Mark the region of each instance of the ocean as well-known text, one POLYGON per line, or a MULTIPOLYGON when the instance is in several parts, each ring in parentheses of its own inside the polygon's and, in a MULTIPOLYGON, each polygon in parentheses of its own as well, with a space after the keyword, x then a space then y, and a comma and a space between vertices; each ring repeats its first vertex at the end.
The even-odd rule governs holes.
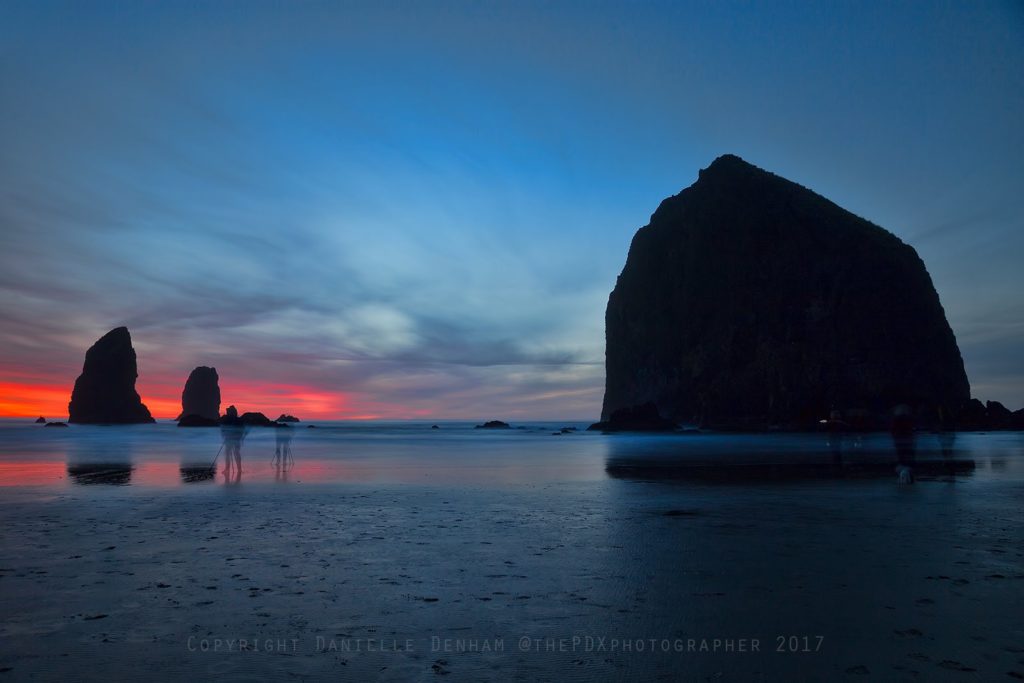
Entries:
MULTIPOLYGON (((728 481, 769 474, 772 479, 826 479, 865 476, 896 479, 897 446, 889 434, 727 434, 705 433, 647 434, 604 434, 586 431, 587 422, 526 422, 507 429, 477 429, 475 422, 320 421, 311 426, 300 422, 285 430, 261 427, 246 428, 241 448, 242 469, 225 478, 221 431, 216 428, 180 428, 166 419, 155 424, 118 426, 72 425, 67 428, 45 428, 27 420, 5 419, 0 420, 0 486, 57 488, 93 484, 167 488, 197 485, 288 483, 323 484, 408 484, 495 487, 602 481, 610 477, 694 480, 708 477, 728 481), (292 458, 274 460, 284 435, 292 458)), ((956 473, 967 486, 1019 481, 1024 474, 1024 437, 1016 432, 941 434, 921 432, 913 440, 913 465, 926 476, 946 474, 942 462, 966 463, 970 468, 956 473)))
POLYGON ((918 434, 910 446, 886 435, 742 434, 606 435, 584 431, 586 423, 534 421, 506 430, 481 430, 462 422, 317 422, 313 429, 300 422, 289 431, 291 458, 276 456, 278 430, 253 427, 241 442, 241 469, 225 472, 220 429, 179 429, 173 424, 51 428, 5 419, 0 430, 0 668, 9 680, 147 678, 154 680, 286 678, 348 680, 538 680, 830 681, 839 680, 1002 680, 1024 670, 1024 435, 1017 433, 918 434), (901 459, 914 472, 901 483, 896 471, 901 459))

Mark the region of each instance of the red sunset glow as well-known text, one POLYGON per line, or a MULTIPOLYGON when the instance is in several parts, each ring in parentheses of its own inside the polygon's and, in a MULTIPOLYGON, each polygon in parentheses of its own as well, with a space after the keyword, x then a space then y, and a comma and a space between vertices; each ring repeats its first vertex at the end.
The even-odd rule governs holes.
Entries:
MULTIPOLYGON (((386 405, 370 401, 356 401, 351 394, 295 384, 282 384, 240 381, 221 378, 222 410, 234 403, 240 412, 255 411, 262 412, 272 419, 283 413, 295 415, 303 419, 357 419, 429 417, 428 411, 406 409, 401 406, 386 405)), ((0 381, 0 417, 31 417, 44 416, 50 419, 61 419, 67 416, 67 410, 74 378, 58 381, 48 378, 26 379, 18 381, 0 381)), ((136 387, 143 401, 155 418, 174 419, 181 411, 181 389, 184 379, 154 377, 140 378, 136 387)))

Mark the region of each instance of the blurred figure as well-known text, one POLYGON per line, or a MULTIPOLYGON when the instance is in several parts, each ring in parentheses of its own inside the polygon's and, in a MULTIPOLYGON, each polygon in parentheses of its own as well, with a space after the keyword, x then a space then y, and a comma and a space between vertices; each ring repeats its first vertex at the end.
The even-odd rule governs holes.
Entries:
POLYGON ((289 467, 294 461, 291 448, 291 443, 293 436, 293 432, 291 426, 286 424, 279 424, 275 426, 275 453, 272 462, 275 466, 285 468, 289 467))
POLYGON ((848 425, 842 418, 842 413, 838 410, 832 410, 826 423, 826 427, 828 434, 828 443, 834 465, 841 467, 843 463, 842 450, 843 435, 848 425))
POLYGON ((289 480, 289 476, 290 470, 289 466, 283 464, 279 461, 275 461, 274 466, 274 476, 275 482, 282 483, 287 483, 289 480))
POLYGON ((956 436, 955 427, 951 412, 940 406, 938 411, 939 423, 938 437, 940 449, 948 474, 955 474, 955 468, 953 462, 956 436))
POLYGON ((236 470, 236 478, 241 472, 241 447, 245 434, 244 425, 239 418, 237 411, 234 406, 230 406, 221 421, 221 430, 223 442, 223 450, 225 458, 224 474, 228 476, 232 469, 236 470))
POLYGON ((897 463, 896 470, 900 484, 909 484, 914 482, 913 469, 915 458, 915 445, 914 424, 910 407, 904 404, 900 404, 894 409, 891 427, 891 433, 897 456, 897 463))
POLYGON ((236 485, 240 483, 241 479, 241 473, 240 468, 235 468, 230 471, 226 469, 224 471, 224 485, 236 485))

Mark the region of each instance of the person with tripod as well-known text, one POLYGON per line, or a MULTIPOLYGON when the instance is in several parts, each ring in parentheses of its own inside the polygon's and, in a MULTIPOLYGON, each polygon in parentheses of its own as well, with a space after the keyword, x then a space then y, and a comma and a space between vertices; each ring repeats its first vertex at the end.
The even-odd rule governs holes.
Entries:
POLYGON ((225 475, 229 475, 233 467, 236 471, 236 476, 241 473, 241 445, 245 435, 245 427, 238 415, 237 409, 230 405, 221 421, 221 431, 223 443, 222 448, 225 458, 225 466, 224 471, 225 475))

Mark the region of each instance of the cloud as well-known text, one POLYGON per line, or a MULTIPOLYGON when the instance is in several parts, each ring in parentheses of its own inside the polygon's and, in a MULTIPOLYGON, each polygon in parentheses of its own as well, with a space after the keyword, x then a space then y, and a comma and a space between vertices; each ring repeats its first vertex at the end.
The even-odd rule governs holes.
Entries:
POLYGON ((971 313, 983 297, 1004 302, 1023 284, 1015 269, 1021 244, 1006 213, 977 207, 1009 206, 1022 177, 1014 155, 1020 95, 1008 87, 1005 106, 991 107, 1000 71, 972 67, 1018 47, 988 13, 955 20, 973 31, 989 26, 992 41, 937 43, 966 64, 936 75, 926 69, 940 13, 898 12, 909 37, 895 55, 864 16, 831 24, 820 16, 744 16, 710 7, 577 8, 571 5, 309 6, 298 12, 270 6, 129 6, 114 11, 78 4, 7 7, 0 28, 0 107, 6 119, 0 130, 0 338, 6 351, 0 379, 71 385, 86 347, 112 326, 128 324, 139 351, 142 389, 169 402, 193 365, 215 363, 231 386, 264 400, 352 414, 597 417, 603 380, 603 312, 633 233, 663 198, 680 190, 715 154, 731 150, 756 152, 752 161, 800 180, 884 225, 918 225, 922 248, 964 348, 976 387, 1017 372, 1008 349, 1020 333, 1009 329, 997 346, 972 340, 971 313), (913 224, 903 220, 969 167, 979 176, 913 224), (908 99, 897 82, 866 75, 901 72, 920 97, 908 99), (936 147, 944 140, 952 160, 943 165, 936 147), (975 99, 960 97, 968 75, 975 99), (822 59, 810 69, 806 53, 822 59))

